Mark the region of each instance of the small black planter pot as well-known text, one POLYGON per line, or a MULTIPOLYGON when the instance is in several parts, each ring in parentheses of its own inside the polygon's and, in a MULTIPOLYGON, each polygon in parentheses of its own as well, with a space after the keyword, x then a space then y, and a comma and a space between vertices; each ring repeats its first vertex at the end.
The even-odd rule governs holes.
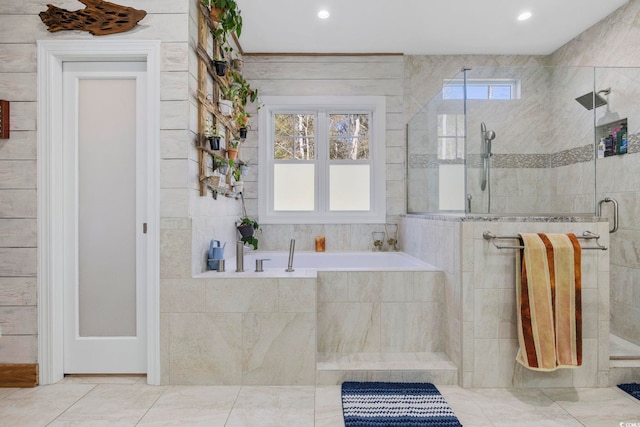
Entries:
POLYGON ((208 138, 210 145, 211 150, 219 150, 220 148, 220 137, 218 136, 214 136, 216 137, 208 137, 208 138))
POLYGON ((220 76, 225 76, 226 72, 227 63, 224 61, 215 60, 214 63, 214 67, 217 75, 220 76))
POLYGON ((237 227, 238 230, 243 238, 245 238, 253 236, 254 230, 253 225, 249 224, 245 224, 237 227))
POLYGON ((243 127, 239 129, 239 134, 241 139, 246 139, 247 135, 247 128, 243 127))

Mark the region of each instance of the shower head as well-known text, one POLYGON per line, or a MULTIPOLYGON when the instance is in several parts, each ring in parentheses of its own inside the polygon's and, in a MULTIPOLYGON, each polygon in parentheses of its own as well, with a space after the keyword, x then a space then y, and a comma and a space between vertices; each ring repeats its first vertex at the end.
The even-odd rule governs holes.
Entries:
POLYGON ((594 94, 594 91, 586 94, 575 99, 579 103, 588 110, 592 110, 594 107, 594 99, 595 101, 595 108, 602 106, 607 104, 607 100, 598 94, 601 92, 594 94))

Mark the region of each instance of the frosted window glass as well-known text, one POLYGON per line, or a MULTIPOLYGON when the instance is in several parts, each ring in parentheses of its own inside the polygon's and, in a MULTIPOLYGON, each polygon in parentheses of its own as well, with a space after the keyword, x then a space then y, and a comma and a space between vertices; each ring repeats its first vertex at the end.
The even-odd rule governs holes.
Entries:
POLYGON ((438 181, 439 185, 439 210, 461 211, 465 210, 464 202, 465 198, 464 165, 460 165, 456 164, 452 165, 441 164, 438 171, 439 173, 438 181))
POLYGON ((315 166, 312 164, 305 163, 301 164, 274 164, 274 211, 311 211, 315 210, 315 190, 314 186, 315 166))
POLYGON ((367 211, 371 209, 370 198, 370 165, 330 165, 330 211, 367 211))

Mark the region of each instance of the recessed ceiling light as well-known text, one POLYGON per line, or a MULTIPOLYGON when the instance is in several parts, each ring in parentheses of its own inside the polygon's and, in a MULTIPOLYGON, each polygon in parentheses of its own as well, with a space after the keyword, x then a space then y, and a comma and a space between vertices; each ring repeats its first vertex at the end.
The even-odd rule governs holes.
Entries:
POLYGON ((517 19, 520 21, 524 21, 529 19, 532 17, 532 13, 528 11, 525 11, 519 15, 517 19))
POLYGON ((325 19, 329 18, 330 14, 329 11, 325 10, 320 10, 317 15, 320 19, 325 19))

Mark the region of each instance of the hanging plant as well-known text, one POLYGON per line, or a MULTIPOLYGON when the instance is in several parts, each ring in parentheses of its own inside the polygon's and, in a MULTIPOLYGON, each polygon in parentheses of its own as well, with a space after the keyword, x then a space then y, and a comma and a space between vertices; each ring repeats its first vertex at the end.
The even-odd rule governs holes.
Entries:
POLYGON ((234 119, 237 127, 239 131, 240 139, 246 139, 249 126, 249 122, 250 114, 246 113, 242 108, 239 108, 234 119))
POLYGON ((240 240, 249 245, 253 246, 254 250, 258 250, 258 239, 254 235, 260 228, 260 227, 257 221, 244 215, 240 220, 237 226, 238 231, 241 236, 240 240))
POLYGON ((241 72, 241 71, 243 67, 243 60, 238 58, 234 58, 236 59, 233 59, 231 64, 234 71, 241 72))
POLYGON ((214 68, 216 72, 217 75, 222 77, 226 75, 227 63, 226 61, 217 59, 213 61, 214 68))
POLYGON ((210 19, 215 22, 220 22, 222 17, 224 13, 224 9, 220 8, 216 6, 211 6, 210 9, 210 19))
POLYGON ((227 87, 222 87, 221 94, 222 98, 219 102, 219 108, 222 114, 226 116, 232 116, 236 108, 238 100, 237 95, 237 88, 233 86, 227 87))
POLYGON ((239 140, 233 139, 229 142, 229 146, 227 149, 227 155, 228 159, 233 160, 237 158, 238 152, 238 146, 240 142, 239 140))
POLYGON ((242 18, 241 13, 235 0, 202 0, 202 3, 211 9, 219 9, 222 11, 216 11, 214 20, 219 23, 218 27, 212 31, 213 36, 224 44, 227 40, 229 34, 234 33, 238 39, 240 37, 242 30, 242 18))
POLYGON ((225 159, 224 160, 220 160, 216 159, 215 166, 218 170, 221 175, 226 175, 228 172, 230 167, 229 165, 229 161, 225 159))
MULTIPOLYGON (((259 95, 257 89, 253 89, 245 78, 239 73, 235 71, 232 71, 231 74, 234 85, 237 86, 237 93, 240 104, 244 107, 246 106, 248 102, 255 103, 258 99, 259 95)), ((261 105, 258 105, 257 109, 260 109, 261 105)))
POLYGON ((207 117, 205 124, 204 136, 207 138, 210 144, 211 150, 220 150, 220 135, 215 125, 210 117, 207 117))
POLYGON ((236 124, 237 124, 239 128, 247 128, 249 127, 248 123, 251 116, 250 114, 243 110, 239 110, 235 118, 236 124))

